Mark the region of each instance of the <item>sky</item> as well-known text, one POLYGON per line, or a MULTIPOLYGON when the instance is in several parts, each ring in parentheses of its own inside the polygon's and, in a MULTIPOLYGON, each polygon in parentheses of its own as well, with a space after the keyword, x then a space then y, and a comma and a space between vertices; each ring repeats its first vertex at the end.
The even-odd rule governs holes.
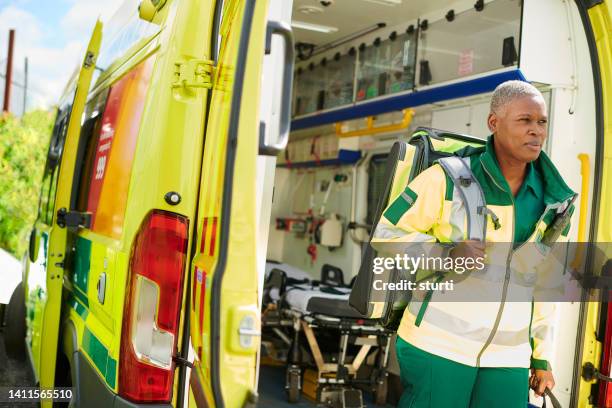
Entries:
MULTIPOLYGON (((124 0, 0 0, 0 91, 4 91, 4 79, 9 28, 15 28, 15 49, 13 74, 15 83, 23 84, 24 74, 24 58, 28 56, 28 81, 27 110, 38 108, 47 108, 56 103, 68 79, 81 60, 96 20, 99 16, 103 19, 109 18, 124 0)), ((19 115, 23 109, 23 90, 18 86, 12 86, 11 110, 19 115)), ((4 94, 0 94, 1 101, 4 94)))

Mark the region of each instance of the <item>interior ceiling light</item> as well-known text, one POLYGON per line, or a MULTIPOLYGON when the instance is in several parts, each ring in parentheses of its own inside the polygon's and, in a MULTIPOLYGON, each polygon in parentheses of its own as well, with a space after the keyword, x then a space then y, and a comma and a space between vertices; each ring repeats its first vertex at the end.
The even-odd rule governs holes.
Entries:
POLYGON ((315 24, 299 21, 293 20, 291 24, 294 28, 302 29, 307 30, 324 33, 328 33, 337 32, 339 28, 335 27, 327 26, 315 24))
POLYGON ((364 0, 364 1, 377 4, 388 6, 394 6, 401 5, 402 1, 403 0, 364 0))
POLYGON ((323 12, 323 9, 319 7, 306 5, 298 8, 297 9, 298 12, 303 14, 310 15, 314 15, 319 14, 323 12))

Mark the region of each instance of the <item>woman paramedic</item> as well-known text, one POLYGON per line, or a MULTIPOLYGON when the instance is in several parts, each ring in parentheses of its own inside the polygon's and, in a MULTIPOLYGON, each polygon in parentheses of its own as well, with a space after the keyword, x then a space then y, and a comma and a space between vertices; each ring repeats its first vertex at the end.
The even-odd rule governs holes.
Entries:
MULTIPOLYGON (((416 408, 482 408, 487 407, 510 408, 527 407, 529 386, 539 395, 554 387, 553 373, 549 363, 551 350, 549 318, 554 310, 555 302, 540 302, 479 301, 479 293, 473 293, 473 299, 460 302, 435 302, 411 304, 404 312, 398 331, 396 347, 404 391, 398 406, 416 408)), ((487 222, 486 241, 505 242, 510 247, 508 262, 523 242, 531 242, 541 237, 535 230, 544 212, 552 206, 570 208, 575 194, 568 187, 542 148, 547 136, 547 110, 544 98, 535 87, 523 81, 509 81, 498 85, 492 96, 487 125, 492 133, 485 147, 465 149, 462 155, 484 194, 487 207, 495 212, 496 223, 487 222)), ((452 239, 451 235, 465 237, 462 231, 464 217, 456 217, 458 194, 453 194, 453 182, 438 163, 418 175, 405 190, 411 198, 409 205, 387 207, 377 226, 372 243, 377 246, 391 241, 413 243, 436 242, 454 242, 446 254, 450 257, 485 257, 485 243, 473 240, 452 239)), ((457 285, 469 284, 467 279, 457 285)))

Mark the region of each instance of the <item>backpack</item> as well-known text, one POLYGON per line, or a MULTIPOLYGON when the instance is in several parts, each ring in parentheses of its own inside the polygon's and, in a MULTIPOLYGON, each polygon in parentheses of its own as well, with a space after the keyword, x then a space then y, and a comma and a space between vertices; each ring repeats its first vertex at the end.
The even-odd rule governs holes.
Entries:
MULTIPOLYGON (((453 154, 466 146, 481 147, 487 142, 474 137, 430 128, 418 127, 407 142, 403 141, 395 142, 386 160, 385 173, 386 185, 378 202, 368 243, 363 252, 359 272, 355 279, 349 299, 349 304, 366 319, 378 319, 380 324, 390 330, 396 330, 411 296, 411 291, 387 291, 384 301, 374 298, 373 283, 375 276, 372 271, 377 252, 369 243, 373 238, 376 227, 385 208, 402 193, 407 184, 423 171, 435 163, 439 163, 446 173, 453 181, 466 208, 467 218, 467 231, 469 239, 485 240, 487 210, 482 189, 463 159, 453 154)), ((392 270, 375 278, 388 282, 398 282, 403 279, 415 279, 415 275, 403 276, 402 271, 392 270)))

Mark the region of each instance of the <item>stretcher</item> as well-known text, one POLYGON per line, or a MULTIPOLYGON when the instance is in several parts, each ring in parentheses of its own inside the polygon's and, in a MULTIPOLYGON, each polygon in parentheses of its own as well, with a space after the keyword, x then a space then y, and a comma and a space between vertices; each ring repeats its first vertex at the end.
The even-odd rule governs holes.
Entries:
POLYGON ((285 268, 283 264, 268 264, 264 291, 264 310, 262 320, 263 327, 283 340, 289 348, 286 359, 286 389, 289 402, 296 402, 302 392, 318 402, 337 407, 364 407, 361 389, 375 392, 376 404, 384 404, 386 400, 387 374, 386 368, 388 363, 391 332, 382 327, 375 320, 365 319, 348 304, 351 287, 344 285, 341 270, 330 265, 324 265, 321 280, 305 279, 291 268, 285 268), (374 362, 366 368, 364 363, 368 358, 374 362))

